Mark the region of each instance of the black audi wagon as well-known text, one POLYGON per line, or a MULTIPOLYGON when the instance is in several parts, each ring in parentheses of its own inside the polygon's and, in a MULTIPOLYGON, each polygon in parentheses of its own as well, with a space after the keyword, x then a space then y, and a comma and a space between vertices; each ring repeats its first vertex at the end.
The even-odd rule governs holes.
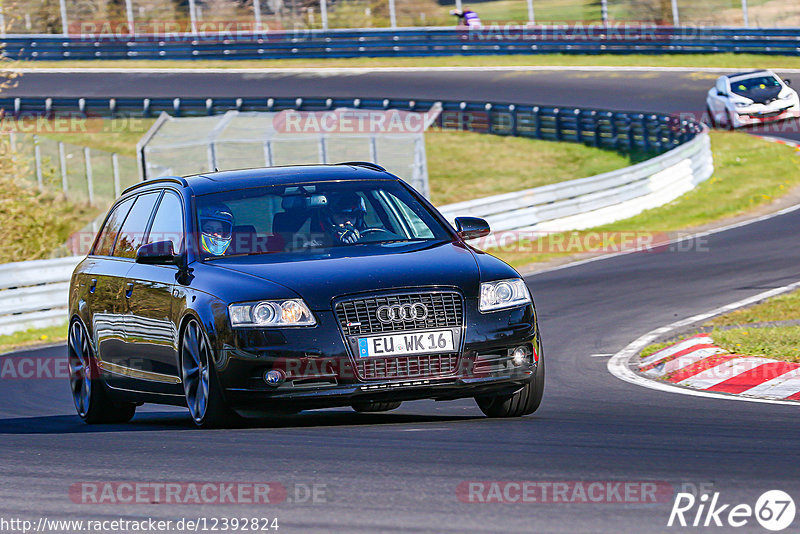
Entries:
POLYGON ((544 357, 532 296, 519 274, 505 263, 468 245, 467 241, 490 233, 485 220, 461 216, 452 227, 428 201, 397 177, 370 162, 242 170, 149 180, 128 188, 111 208, 86 258, 76 267, 70 284, 68 353, 71 389, 77 412, 86 423, 127 422, 143 402, 187 406, 197 426, 225 426, 240 417, 293 413, 307 409, 344 406, 367 412, 394 410, 404 400, 475 398, 480 409, 489 417, 515 417, 532 413, 540 406, 544 385, 544 357))

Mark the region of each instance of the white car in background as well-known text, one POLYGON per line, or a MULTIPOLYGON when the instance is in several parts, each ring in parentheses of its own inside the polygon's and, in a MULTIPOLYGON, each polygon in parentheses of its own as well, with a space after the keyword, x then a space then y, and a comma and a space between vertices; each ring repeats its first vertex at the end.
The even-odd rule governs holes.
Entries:
POLYGON ((712 126, 723 126, 731 129, 754 124, 800 117, 800 103, 797 92, 789 86, 790 80, 783 80, 770 70, 755 71, 721 76, 708 92, 706 101, 708 113, 712 126))

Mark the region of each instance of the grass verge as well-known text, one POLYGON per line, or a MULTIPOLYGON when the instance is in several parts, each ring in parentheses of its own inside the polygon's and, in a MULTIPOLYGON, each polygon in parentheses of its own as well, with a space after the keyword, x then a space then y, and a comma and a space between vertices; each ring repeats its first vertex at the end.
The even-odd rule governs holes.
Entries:
POLYGON ((710 133, 714 159, 715 171, 713 177, 670 203, 644 212, 631 218, 578 232, 550 235, 535 241, 526 240, 489 251, 515 266, 521 267, 558 258, 565 258, 579 254, 604 251, 608 249, 610 243, 592 240, 588 237, 600 233, 633 232, 651 232, 655 234, 685 230, 720 221, 746 213, 771 202, 800 184, 800 160, 793 148, 765 141, 746 134, 714 131, 710 133))
POLYGON ((730 326, 743 325, 755 323, 794 320, 800 320, 800 291, 797 291, 774 297, 759 304, 729 313, 712 319, 705 324, 711 326, 730 326))
MULTIPOLYGON (((716 344, 733 353, 750 356, 761 356, 789 362, 800 363, 800 325, 782 325, 764 326, 765 323, 800 320, 800 290, 790 293, 777 296, 758 304, 716 317, 705 323, 704 327, 714 327, 709 334, 716 344)), ((663 343, 652 344, 642 350, 640 356, 644 358, 693 334, 687 334, 675 340, 663 343)))
POLYGON ((43 328, 31 329, 6 335, 0 335, 0 353, 8 352, 31 346, 60 342, 66 340, 67 336, 67 321, 60 325, 43 328))
POLYGON ((434 131, 425 134, 427 163, 430 179, 431 197, 434 205, 441 205, 544 185, 598 174, 631 165, 633 161, 627 156, 619 153, 578 144, 537 140, 518 137, 500 137, 471 132, 434 131))
POLYGON ((800 58, 792 56, 782 56, 751 54, 724 54, 670 54, 666 55, 620 54, 581 55, 577 54, 531 54, 504 56, 397 57, 387 58, 360 57, 356 58, 308 59, 211 60, 158 60, 36 61, 20 62, 18 68, 114 68, 135 69, 139 68, 192 69, 210 68, 225 69, 248 68, 359 68, 400 67, 491 67, 514 66, 579 66, 672 67, 749 69, 762 68, 766 65, 773 69, 800 68, 800 58))

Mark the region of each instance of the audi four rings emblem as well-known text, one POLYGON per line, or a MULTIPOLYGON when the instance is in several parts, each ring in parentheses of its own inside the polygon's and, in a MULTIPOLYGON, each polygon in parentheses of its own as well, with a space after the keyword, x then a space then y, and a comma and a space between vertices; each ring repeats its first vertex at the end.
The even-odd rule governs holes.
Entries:
POLYGON ((420 303, 415 304, 389 305, 380 306, 377 310, 377 317, 380 322, 386 324, 394 322, 405 321, 423 320, 427 318, 428 310, 426 306, 420 303))

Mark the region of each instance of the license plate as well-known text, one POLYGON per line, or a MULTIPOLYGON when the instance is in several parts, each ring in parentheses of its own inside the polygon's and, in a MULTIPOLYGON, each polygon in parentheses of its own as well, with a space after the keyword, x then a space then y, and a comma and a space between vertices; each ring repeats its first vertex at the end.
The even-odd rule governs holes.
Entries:
POLYGON ((436 330, 419 332, 393 334, 389 335, 358 338, 358 354, 360 358, 396 356, 431 353, 455 352, 453 330, 436 330))

